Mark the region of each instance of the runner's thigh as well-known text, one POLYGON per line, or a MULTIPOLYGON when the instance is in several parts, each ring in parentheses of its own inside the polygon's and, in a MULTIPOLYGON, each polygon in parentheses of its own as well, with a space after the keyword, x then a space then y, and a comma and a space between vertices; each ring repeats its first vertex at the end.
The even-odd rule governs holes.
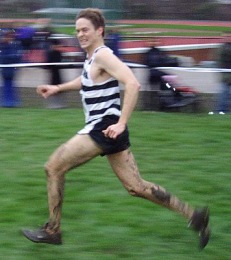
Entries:
POLYGON ((54 167, 56 171, 58 171, 64 172, 72 168, 76 167, 80 165, 101 154, 103 152, 102 151, 91 138, 88 134, 82 135, 76 134, 76 135, 56 149, 54 153, 52 154, 47 163, 48 168, 52 167, 53 169, 54 167))
POLYGON ((142 180, 140 176, 139 170, 133 155, 131 151, 129 149, 127 150, 113 154, 107 156, 109 162, 113 170, 117 176, 123 184, 127 189, 131 189, 133 187, 141 184, 142 180))

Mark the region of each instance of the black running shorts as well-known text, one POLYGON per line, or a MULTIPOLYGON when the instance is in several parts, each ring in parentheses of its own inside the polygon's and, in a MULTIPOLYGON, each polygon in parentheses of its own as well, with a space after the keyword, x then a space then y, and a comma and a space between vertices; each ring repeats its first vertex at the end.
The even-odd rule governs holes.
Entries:
POLYGON ((103 150, 102 156, 104 155, 116 153, 123 151, 129 148, 130 147, 129 134, 127 126, 125 130, 122 134, 120 134, 116 139, 108 138, 110 137, 105 137, 104 133, 102 131, 106 129, 107 129, 107 127, 118 122, 119 118, 116 116, 111 115, 113 116, 108 116, 104 117, 102 121, 96 124, 93 129, 88 133, 91 137, 103 150))

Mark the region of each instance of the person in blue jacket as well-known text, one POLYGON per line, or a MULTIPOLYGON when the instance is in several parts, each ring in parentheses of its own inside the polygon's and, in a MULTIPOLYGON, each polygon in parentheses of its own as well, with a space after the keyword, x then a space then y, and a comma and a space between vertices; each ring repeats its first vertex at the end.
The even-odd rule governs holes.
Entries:
MULTIPOLYGON (((21 50, 20 43, 15 40, 15 34, 14 30, 8 29, 2 29, 1 31, 0 56, 0 63, 3 65, 9 65, 13 64, 18 63, 21 61, 21 50)), ((5 107, 15 107, 19 106, 19 99, 14 81, 16 73, 16 68, 11 66, 7 67, 2 66, 1 70, 2 82, 3 82, 2 89, 2 106, 5 107)))

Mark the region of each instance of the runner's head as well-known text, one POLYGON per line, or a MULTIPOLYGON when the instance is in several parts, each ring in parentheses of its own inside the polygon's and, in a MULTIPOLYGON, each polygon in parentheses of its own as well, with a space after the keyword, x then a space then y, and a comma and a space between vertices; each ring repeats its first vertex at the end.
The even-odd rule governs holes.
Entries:
POLYGON ((102 13, 99 9, 93 8, 86 8, 88 9, 84 9, 77 15, 76 20, 76 21, 80 19, 80 18, 84 18, 90 21, 93 25, 95 29, 95 30, 99 30, 97 29, 102 28, 102 35, 104 38, 105 32, 105 21, 104 17, 102 13))

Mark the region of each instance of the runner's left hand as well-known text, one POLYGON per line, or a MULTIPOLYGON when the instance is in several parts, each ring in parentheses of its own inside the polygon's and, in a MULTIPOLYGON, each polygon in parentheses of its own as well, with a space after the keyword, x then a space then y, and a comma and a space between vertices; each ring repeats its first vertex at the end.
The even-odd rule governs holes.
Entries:
POLYGON ((110 138, 115 139, 122 133, 123 133, 126 127, 127 126, 121 123, 118 123, 108 126, 108 128, 102 131, 104 133, 105 137, 109 137, 110 138))

